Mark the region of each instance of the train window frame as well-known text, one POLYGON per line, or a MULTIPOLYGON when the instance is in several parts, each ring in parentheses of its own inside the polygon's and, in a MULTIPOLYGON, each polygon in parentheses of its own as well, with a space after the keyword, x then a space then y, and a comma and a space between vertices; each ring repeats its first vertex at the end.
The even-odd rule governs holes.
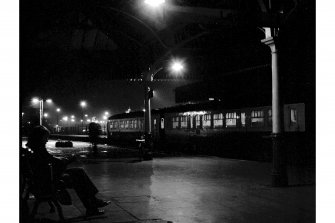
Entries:
POLYGON ((186 116, 180 116, 180 128, 183 129, 187 129, 188 127, 188 117, 186 116))
POLYGON ((194 129, 194 125, 193 120, 194 120, 194 116, 190 115, 189 117, 190 123, 190 129, 194 129))
POLYGON ((202 124, 203 128, 210 128, 211 126, 211 118, 212 120, 211 114, 204 114, 203 117, 203 122, 202 124))
POLYGON ((139 119, 138 122, 139 120, 138 127, 141 131, 142 129, 143 131, 144 120, 145 119, 139 119))
POLYGON ((226 112, 225 115, 225 124, 226 128, 236 128, 237 126, 237 112, 226 112))
POLYGON ((175 116, 173 117, 172 118, 172 128, 174 129, 178 129, 179 127, 179 123, 180 117, 179 116, 175 116))
POLYGON ((165 128, 165 120, 166 119, 162 118, 160 120, 160 128, 163 129, 165 128))
POLYGON ((246 127, 247 117, 246 111, 245 113, 244 111, 240 113, 241 123, 241 127, 244 128, 246 127))
POLYGON ((204 116, 200 115, 196 115, 195 118, 196 116, 196 121, 195 128, 197 129, 201 129, 202 127, 202 122, 201 124, 202 120, 202 117, 204 116))
POLYGON ((251 123, 251 127, 255 128, 259 127, 263 127, 264 125, 265 116, 264 115, 264 111, 260 109, 256 110, 252 110, 250 114, 251 120, 250 118, 251 123))
POLYGON ((268 117, 267 121, 268 119, 268 123, 271 127, 272 125, 272 109, 268 109, 268 117))
POLYGON ((223 125, 224 121, 224 117, 223 113, 214 113, 213 116, 213 127, 216 128, 221 128, 225 125, 223 125))
POLYGON ((290 125, 297 125, 298 123, 298 112, 296 108, 290 108, 290 125))

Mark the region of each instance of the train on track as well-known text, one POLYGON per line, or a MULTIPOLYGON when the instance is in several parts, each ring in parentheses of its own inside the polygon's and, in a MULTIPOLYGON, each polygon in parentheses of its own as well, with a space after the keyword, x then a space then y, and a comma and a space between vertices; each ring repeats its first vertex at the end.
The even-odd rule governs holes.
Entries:
MULTIPOLYGON (((257 159, 269 159, 271 154, 272 111, 271 106, 265 106, 234 108, 227 107, 221 101, 207 101, 209 102, 186 104, 171 107, 152 110, 152 137, 157 149, 171 151, 186 151, 194 153, 220 155, 236 158, 257 159)), ((134 111, 136 112, 125 113, 114 115, 109 118, 107 125, 107 135, 109 143, 124 142, 136 142, 136 139, 140 138, 144 130, 144 111, 134 111)), ((305 103, 293 103, 283 105, 284 120, 285 142, 288 147, 296 148, 305 136, 306 129, 305 118, 305 103)))

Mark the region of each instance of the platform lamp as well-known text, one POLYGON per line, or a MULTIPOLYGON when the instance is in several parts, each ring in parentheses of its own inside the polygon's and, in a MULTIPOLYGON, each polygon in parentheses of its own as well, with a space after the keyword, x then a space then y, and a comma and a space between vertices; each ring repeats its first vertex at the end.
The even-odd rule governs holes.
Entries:
POLYGON ((43 116, 44 116, 43 112, 44 100, 47 103, 51 104, 52 102, 52 100, 51 99, 47 99, 45 100, 41 98, 35 97, 32 99, 32 103, 35 104, 39 103, 39 124, 42 125, 43 125, 43 116))

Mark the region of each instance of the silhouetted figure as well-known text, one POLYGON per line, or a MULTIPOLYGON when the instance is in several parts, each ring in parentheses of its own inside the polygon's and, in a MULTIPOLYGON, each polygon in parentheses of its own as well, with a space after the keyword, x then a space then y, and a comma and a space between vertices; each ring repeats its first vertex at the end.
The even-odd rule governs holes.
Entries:
POLYGON ((89 124, 89 139, 92 144, 93 148, 93 153, 96 155, 98 153, 97 149, 98 139, 99 141, 99 136, 101 128, 102 127, 98 124, 93 122, 89 124))
POLYGON ((97 198, 95 196, 98 192, 98 190, 82 168, 67 168, 67 166, 70 162, 74 161, 74 156, 69 159, 60 159, 53 156, 49 154, 45 146, 48 140, 49 134, 48 129, 43 126, 37 126, 32 129, 32 131, 28 138, 28 143, 25 145, 32 150, 31 159, 31 166, 33 170, 37 170, 41 171, 42 168, 46 168, 50 162, 53 168, 53 177, 55 180, 57 182, 61 180, 65 182, 65 186, 68 188, 73 188, 82 202, 86 209, 86 215, 99 215, 104 213, 103 210, 98 209, 107 205, 111 202, 109 201, 104 201, 97 198))

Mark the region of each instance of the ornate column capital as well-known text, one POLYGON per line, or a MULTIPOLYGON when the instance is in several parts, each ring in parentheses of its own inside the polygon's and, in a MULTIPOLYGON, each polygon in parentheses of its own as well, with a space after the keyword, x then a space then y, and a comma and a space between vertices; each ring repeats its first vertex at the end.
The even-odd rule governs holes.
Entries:
POLYGON ((270 47, 272 53, 277 53, 278 51, 278 47, 276 46, 277 40, 277 38, 273 37, 268 37, 268 38, 261 40, 261 42, 270 47))

